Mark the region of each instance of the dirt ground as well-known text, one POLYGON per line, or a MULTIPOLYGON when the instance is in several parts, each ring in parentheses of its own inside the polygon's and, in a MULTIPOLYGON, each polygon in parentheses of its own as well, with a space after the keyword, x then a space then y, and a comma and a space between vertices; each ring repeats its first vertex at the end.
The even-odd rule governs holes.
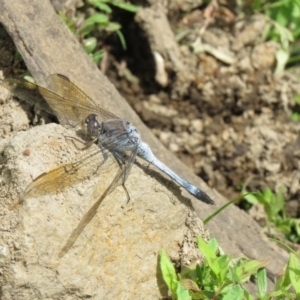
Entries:
MULTIPOLYGON (((291 121, 291 112, 300 110, 294 99, 295 95, 300 94, 300 85, 297 77, 290 72, 286 72, 279 77, 273 75, 276 64, 276 52, 280 46, 273 41, 262 41, 262 29, 267 23, 266 17, 259 15, 239 17, 228 3, 211 11, 209 7, 200 9, 198 4, 187 1, 178 1, 178 6, 164 6, 157 2, 158 10, 154 13, 145 9, 134 17, 124 13, 117 17, 123 25, 124 34, 128 49, 124 51, 116 37, 109 36, 103 43, 107 53, 99 66, 163 144, 189 166, 212 187, 230 199, 238 195, 242 187, 249 191, 264 190, 267 186, 277 193, 283 185, 285 188, 284 195, 289 216, 300 217, 299 195, 300 139, 299 141, 300 123, 291 121), (168 11, 168 19, 164 19, 160 11, 168 11)), ((33 123, 46 122, 34 118, 33 109, 24 104, 21 105, 7 98, 0 106, 1 138, 20 130, 24 130, 33 123)), ((15 57, 15 48, 3 29, 1 29, 0 36, 4 42, 0 46, 0 65, 5 74, 24 72, 24 65, 15 57)))
POLYGON ((189 166, 212 187, 216 189, 229 199, 236 197, 242 188, 248 191, 262 191, 269 186, 275 193, 285 186, 284 196, 289 217, 300 217, 299 191, 299 136, 300 124, 291 120, 292 111, 300 111, 294 97, 300 92, 299 79, 289 71, 278 77, 273 76, 276 65, 276 52, 280 47, 274 41, 262 41, 262 30, 267 24, 266 18, 259 14, 249 17, 237 17, 229 7, 223 6, 211 13, 208 9, 196 9, 182 15, 168 7, 170 27, 176 38, 175 49, 169 50, 171 41, 162 45, 157 42, 160 31, 150 30, 147 26, 159 21, 156 15, 151 20, 151 14, 138 14, 135 19, 135 26, 127 26, 131 31, 125 33, 133 34, 135 40, 125 37, 129 42, 129 54, 120 57, 119 52, 108 60, 107 75, 114 84, 163 144, 189 166), (153 55, 157 49, 163 54, 163 63, 153 55), (129 69, 136 77, 130 76, 125 72, 129 69), (140 32, 142 27, 147 35, 140 32))

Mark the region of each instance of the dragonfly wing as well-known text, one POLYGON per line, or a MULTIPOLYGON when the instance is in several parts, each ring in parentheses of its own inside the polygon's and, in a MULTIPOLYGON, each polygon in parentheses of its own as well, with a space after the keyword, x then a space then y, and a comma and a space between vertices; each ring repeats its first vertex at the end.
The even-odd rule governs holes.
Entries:
MULTIPOLYGON (((66 76, 59 74, 52 74, 47 79, 47 84, 48 88, 56 93, 61 96, 62 100, 67 107, 68 111, 65 117, 72 116, 72 120, 76 119, 81 121, 85 119, 88 115, 93 114, 97 114, 101 122, 111 119, 118 119, 118 117, 106 110, 102 108, 90 97, 78 87, 73 83, 66 76)), ((46 93, 45 98, 48 102, 48 97, 46 93)))
POLYGON ((91 147, 83 152, 84 153, 77 156, 74 161, 62 165, 38 176, 25 190, 25 198, 49 194, 56 194, 61 192, 67 188, 88 178, 91 176, 99 175, 109 168, 114 168, 113 164, 117 165, 114 158, 112 158, 109 152, 105 153, 101 152, 99 148, 91 147))
MULTIPOLYGON (((41 87, 40 87, 34 83, 32 83, 23 79, 13 78, 15 79, 9 79, 9 78, 2 81, 1 82, 3 86, 7 89, 15 96, 20 99, 24 100, 33 105, 36 105, 43 110, 51 114, 56 115, 56 113, 49 105, 45 100, 43 96, 40 91, 41 87)), ((56 98, 57 103, 59 101, 60 97, 54 93, 52 93, 52 98, 56 98)))
POLYGON ((3 86, 13 93, 17 97, 30 103, 38 106, 39 108, 59 117, 68 120, 73 121, 77 124, 82 121, 90 114, 97 114, 99 117, 99 121, 105 121, 109 119, 118 119, 118 117, 106 110, 100 107, 97 103, 74 84, 65 76, 58 74, 52 74, 47 79, 48 89, 20 78, 6 79, 2 81, 3 86))
POLYGON ((70 236, 65 244, 59 254, 59 258, 63 257, 69 250, 73 245, 86 226, 87 226, 96 214, 99 207, 108 194, 110 194, 120 183, 124 184, 127 177, 129 173, 128 170, 130 170, 135 160, 137 153, 137 147, 131 154, 128 159, 126 163, 117 173, 111 184, 108 187, 99 198, 99 191, 97 186, 93 193, 92 198, 97 199, 97 200, 93 205, 82 218, 81 220, 70 236), (124 174, 128 174, 127 175, 124 181, 124 174))
POLYGON ((65 244, 61 250, 59 254, 59 258, 63 257, 69 250, 73 245, 81 233, 84 229, 89 223, 92 220, 96 213, 98 208, 109 193, 110 188, 107 188, 101 196, 88 211, 82 218, 81 220, 70 236, 65 244))

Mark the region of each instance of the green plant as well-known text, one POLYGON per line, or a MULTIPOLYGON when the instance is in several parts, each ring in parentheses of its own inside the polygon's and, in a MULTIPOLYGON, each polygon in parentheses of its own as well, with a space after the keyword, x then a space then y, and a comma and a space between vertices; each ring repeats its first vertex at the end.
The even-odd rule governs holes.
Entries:
POLYGON ((262 204, 266 213, 268 223, 267 224, 269 230, 270 223, 274 224, 278 231, 284 234, 286 237, 288 239, 295 243, 300 243, 300 220, 294 218, 290 218, 286 216, 284 205, 285 201, 282 194, 283 189, 277 194, 273 193, 268 187, 263 192, 249 193, 243 197, 250 203, 255 204, 259 203, 262 204))
POLYGON ((292 121, 296 122, 300 121, 300 114, 296 112, 292 112, 292 113, 291 117, 292 121))
POLYGON ((82 44, 85 50, 97 64, 104 55, 103 49, 98 50, 97 40, 94 35, 95 30, 99 32, 103 31, 108 34, 114 33, 117 34, 124 50, 126 47, 126 43, 123 35, 121 31, 121 24, 110 21, 113 10, 112 7, 115 7, 135 13, 138 9, 138 7, 129 3, 112 0, 89 0, 74 17, 65 15, 67 14, 59 13, 59 14, 62 19, 79 40, 82 44), (88 10, 92 11, 89 17, 86 16, 88 10))
POLYGON ((275 1, 261 0, 255 0, 251 2, 252 9, 260 12, 267 16, 270 21, 265 31, 265 35, 269 39, 279 42, 281 47, 277 54, 277 67, 274 74, 280 74, 284 70, 286 63, 294 63, 300 61, 300 57, 299 46, 294 43, 300 36, 300 0, 279 0, 275 1))
POLYGON ((22 56, 18 50, 16 50, 15 55, 15 59, 20 62, 24 61, 23 60, 23 57, 22 56))
POLYGON ((204 257, 202 264, 196 264, 183 268, 181 272, 177 275, 174 268, 164 250, 161 253, 160 263, 163 277, 172 294, 172 299, 243 299, 248 293, 244 288, 242 284, 249 280, 250 276, 254 275, 259 270, 267 265, 270 261, 265 261, 261 262, 253 260, 249 260, 244 258, 236 260, 225 254, 216 254, 218 251, 218 245, 217 240, 213 239, 206 243, 202 238, 197 238, 198 246, 204 257))
MULTIPOLYGON (((298 122, 300 119, 300 114, 298 112, 294 111, 293 110, 291 117, 292 121, 298 122)), ((294 97, 295 102, 299 109, 300 101, 300 95, 298 94, 297 93, 294 97)))
POLYGON ((218 253, 218 244, 216 240, 212 239, 207 243, 202 239, 198 237, 197 240, 199 249, 202 253, 204 257, 204 261, 200 264, 196 264, 184 267, 178 275, 164 250, 162 250, 160 257, 160 265, 164 281, 167 285, 171 293, 173 299, 185 300, 192 299, 221 299, 219 300, 244 299, 251 300, 255 298, 243 287, 243 283, 247 282, 251 276, 256 276, 258 294, 256 296, 260 300, 275 299, 295 299, 300 296, 300 264, 299 257, 295 252, 290 254, 289 261, 285 270, 284 275, 276 280, 275 290, 267 294, 267 275, 265 267, 270 261, 259 261, 242 258, 238 259, 234 259, 225 254, 218 253))
POLYGON ((246 194, 242 194, 231 200, 226 203, 222 206, 209 216, 203 221, 204 225, 205 225, 226 208, 230 205, 231 205, 240 200, 244 198, 245 198, 246 195, 250 193, 244 193, 246 194))

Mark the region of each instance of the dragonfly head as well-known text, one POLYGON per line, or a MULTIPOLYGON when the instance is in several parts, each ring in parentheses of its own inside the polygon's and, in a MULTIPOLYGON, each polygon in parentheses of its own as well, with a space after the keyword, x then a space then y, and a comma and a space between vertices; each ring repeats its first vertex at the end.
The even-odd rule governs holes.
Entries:
POLYGON ((102 128, 101 124, 98 120, 98 119, 97 115, 93 114, 90 114, 85 120, 83 124, 83 128, 85 132, 86 132, 92 137, 98 137, 101 132, 102 128))

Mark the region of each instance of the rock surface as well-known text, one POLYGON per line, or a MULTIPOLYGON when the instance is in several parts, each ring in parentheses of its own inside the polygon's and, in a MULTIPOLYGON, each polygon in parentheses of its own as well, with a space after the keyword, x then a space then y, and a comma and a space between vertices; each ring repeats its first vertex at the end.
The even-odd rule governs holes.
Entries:
POLYGON ((126 195, 121 187, 117 187, 103 202, 94 218, 87 226, 74 245, 65 256, 59 259, 58 254, 67 239, 82 217, 95 201, 92 191, 97 190, 98 196, 114 175, 115 168, 106 169, 104 174, 97 174, 61 192, 22 199, 23 191, 32 179, 58 165, 73 159, 80 151, 75 148, 72 142, 63 137, 73 135, 73 130, 67 130, 60 125, 51 124, 37 127, 21 133, 12 138, 2 140, 0 144, 1 164, 3 175, 0 189, 1 201, 0 238, 0 248, 2 299, 81 299, 87 297, 98 299, 157 299, 168 294, 161 277, 158 264, 158 254, 164 247, 177 266, 201 259, 200 254, 196 249, 195 237, 205 235, 202 223, 192 210, 190 201, 181 195, 178 187, 162 178, 160 174, 147 168, 147 176, 141 167, 134 166, 126 184, 131 199, 128 205, 126 195))

